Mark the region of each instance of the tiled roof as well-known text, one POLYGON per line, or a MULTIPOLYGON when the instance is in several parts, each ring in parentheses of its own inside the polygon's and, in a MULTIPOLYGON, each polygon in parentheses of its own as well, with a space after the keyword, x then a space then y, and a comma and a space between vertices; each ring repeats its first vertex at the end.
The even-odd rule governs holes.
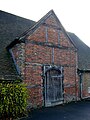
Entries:
POLYGON ((90 47, 89 47, 81 40, 80 39, 79 37, 78 37, 73 33, 68 32, 69 35, 73 41, 77 48, 78 56, 78 65, 79 69, 81 69, 85 70, 90 69, 90 47))
MULTIPOLYGON (((29 29, 34 25, 35 25, 36 22, 14 15, 3 11, 0 11, 0 75, 17 75, 17 73, 14 65, 11 58, 10 57, 8 52, 6 51, 6 47, 17 37, 22 36, 22 33, 24 33, 24 31, 28 30, 29 27, 29 29)), ((80 69, 90 69, 90 48, 78 38, 75 34, 71 33, 68 32, 68 34, 74 43, 77 48, 78 52, 78 62, 79 60, 78 64, 80 69)))
POLYGON ((17 37, 21 34, 29 28, 27 27, 33 26, 35 23, 36 22, 26 19, 23 18, 9 13, 2 11, 0 11, 0 76, 5 75, 14 75, 16 74, 17 76, 17 73, 14 65, 11 58, 10 57, 9 53, 6 51, 6 47, 17 37))

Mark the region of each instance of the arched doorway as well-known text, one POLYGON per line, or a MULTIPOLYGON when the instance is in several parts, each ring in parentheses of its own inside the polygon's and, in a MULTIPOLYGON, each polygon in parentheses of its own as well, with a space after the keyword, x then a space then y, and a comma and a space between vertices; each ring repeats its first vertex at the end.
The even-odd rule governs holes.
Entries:
POLYGON ((53 67, 49 66, 47 70, 46 68, 45 75, 45 80, 44 84, 45 88, 45 106, 47 107, 48 106, 52 106, 60 104, 63 102, 63 75, 62 71, 63 71, 61 66, 61 68, 55 67, 53 67))

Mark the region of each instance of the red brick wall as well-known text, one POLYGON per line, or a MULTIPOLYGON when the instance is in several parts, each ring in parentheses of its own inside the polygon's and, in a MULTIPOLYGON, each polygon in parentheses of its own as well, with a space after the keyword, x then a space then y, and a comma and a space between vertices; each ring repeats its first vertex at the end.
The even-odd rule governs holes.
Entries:
MULTIPOLYGON (((59 66, 63 66, 64 68, 64 98, 65 102, 68 102, 76 99, 76 84, 77 76, 76 72, 77 66, 77 53, 75 48, 71 41, 69 39, 65 32, 64 30, 63 32, 62 26, 61 26, 53 15, 52 15, 44 21, 44 24, 42 24, 30 35, 26 38, 26 41, 24 46, 22 50, 21 48, 21 51, 24 51, 22 57, 23 62, 21 62, 25 65, 20 68, 24 69, 20 72, 22 72, 23 70, 24 82, 28 84, 30 99, 29 101, 31 106, 42 106, 44 102, 43 91, 43 87, 42 70, 42 66, 46 64, 52 65, 53 64, 59 66)), ((15 46, 16 51, 14 53, 15 57, 17 58, 16 52, 17 50, 15 46)), ((19 61, 21 60, 19 59, 18 59, 19 61)), ((17 62, 18 64, 18 61, 17 62)))
POLYGON ((85 98, 90 97, 90 73, 83 73, 82 76, 82 98, 84 98, 87 97, 85 98))
POLYGON ((26 62, 35 63, 44 64, 48 63, 49 65, 51 62, 51 54, 52 48, 45 46, 35 45, 28 43, 26 46, 25 50, 26 52, 26 62))
POLYGON ((42 106, 43 96, 42 81, 43 83, 42 78, 41 76, 42 72, 41 66, 33 64, 34 65, 30 64, 31 65, 27 64, 25 68, 25 81, 23 82, 27 83, 27 85, 29 89, 29 93, 30 99, 29 97, 29 102, 31 105, 31 107, 42 106))
POLYGON ((43 42, 41 41, 45 41, 45 27, 41 25, 36 31, 35 29, 35 32, 29 36, 28 37, 29 40, 33 40, 37 41, 41 42, 40 41, 43 42))

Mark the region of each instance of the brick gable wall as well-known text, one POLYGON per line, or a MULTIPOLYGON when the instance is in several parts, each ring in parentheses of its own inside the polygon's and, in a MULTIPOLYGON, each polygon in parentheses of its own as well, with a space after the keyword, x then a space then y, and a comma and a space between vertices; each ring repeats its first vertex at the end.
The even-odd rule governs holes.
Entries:
POLYGON ((42 66, 45 65, 50 65, 63 66, 64 68, 64 101, 67 102, 74 100, 75 100, 78 95, 77 94, 77 87, 76 85, 78 81, 77 76, 77 54, 76 49, 65 33, 62 28, 53 15, 51 15, 30 35, 27 36, 27 38, 25 38, 25 43, 15 46, 12 50, 16 59, 18 65, 20 69, 21 74, 24 80, 24 82, 28 84, 28 86, 30 98, 29 102, 31 106, 35 107, 36 106, 43 106, 44 104, 44 98, 43 93, 44 91, 43 86, 44 82, 42 76, 42 66), (17 55, 17 51, 21 51, 21 53, 17 55), (20 45, 22 49, 17 49, 20 48, 20 45), (22 52, 22 56, 21 54, 22 52))

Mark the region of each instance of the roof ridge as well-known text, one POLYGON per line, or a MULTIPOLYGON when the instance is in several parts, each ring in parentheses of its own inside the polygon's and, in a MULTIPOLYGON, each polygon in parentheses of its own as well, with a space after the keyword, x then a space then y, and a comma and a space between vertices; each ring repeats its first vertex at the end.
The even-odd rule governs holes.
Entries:
MULTIPOLYGON (((71 38, 68 34, 63 26, 58 18, 53 10, 54 9, 51 10, 45 15, 37 22, 23 33, 18 37, 16 38, 17 42, 15 42, 16 44, 21 41, 22 43, 23 39, 24 38, 29 34, 27 33, 31 34, 45 21, 49 16, 53 14, 57 21, 60 25, 64 33, 68 38, 74 46, 77 50, 77 48, 76 45, 74 43, 71 38)), ((11 42, 11 44, 12 44, 12 43, 11 42)))

